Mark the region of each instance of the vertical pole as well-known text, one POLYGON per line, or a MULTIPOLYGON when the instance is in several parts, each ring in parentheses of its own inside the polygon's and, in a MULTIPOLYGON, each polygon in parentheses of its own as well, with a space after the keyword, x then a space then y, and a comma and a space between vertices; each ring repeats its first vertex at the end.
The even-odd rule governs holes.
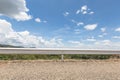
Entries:
POLYGON ((61 61, 64 61, 64 56, 65 55, 61 54, 61 61))

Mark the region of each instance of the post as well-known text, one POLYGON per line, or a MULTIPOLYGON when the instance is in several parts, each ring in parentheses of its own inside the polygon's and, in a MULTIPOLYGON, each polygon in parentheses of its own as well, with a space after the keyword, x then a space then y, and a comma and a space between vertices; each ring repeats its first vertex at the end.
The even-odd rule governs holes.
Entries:
POLYGON ((61 61, 64 61, 64 56, 65 55, 61 54, 61 61))

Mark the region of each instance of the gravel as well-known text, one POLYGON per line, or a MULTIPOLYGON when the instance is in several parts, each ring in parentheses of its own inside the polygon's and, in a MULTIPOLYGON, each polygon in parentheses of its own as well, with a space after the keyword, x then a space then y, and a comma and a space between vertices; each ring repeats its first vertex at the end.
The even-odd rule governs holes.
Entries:
POLYGON ((36 60, 32 60, 30 61, 0 61, 0 80, 120 80, 120 60, 87 60, 75 60, 71 61, 67 60, 63 62, 61 61, 52 61, 36 60))

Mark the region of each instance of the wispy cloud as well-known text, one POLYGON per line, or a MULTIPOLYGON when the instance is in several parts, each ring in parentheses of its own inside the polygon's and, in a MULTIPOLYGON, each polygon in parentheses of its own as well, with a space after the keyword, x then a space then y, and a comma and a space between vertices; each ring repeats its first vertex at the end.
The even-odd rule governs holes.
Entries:
POLYGON ((93 37, 89 38, 85 41, 88 41, 93 42, 97 40, 93 37))
POLYGON ((76 29, 74 30, 75 34, 80 34, 81 32, 81 30, 80 29, 76 29))
MULTIPOLYGON (((107 39, 105 40, 97 40, 99 41, 95 40, 97 41, 91 41, 94 43, 90 44, 89 44, 85 42, 84 43, 80 41, 74 41, 72 40, 67 42, 69 43, 73 46, 69 46, 69 47, 81 49, 120 49, 120 45, 117 44, 120 44, 120 42, 112 42, 111 40, 107 39)), ((92 39, 91 38, 91 40, 92 40, 92 39)))
POLYGON ((78 22, 77 25, 78 26, 84 25, 84 23, 82 22, 78 22))
POLYGON ((98 37, 102 38, 108 34, 106 31, 106 29, 107 28, 104 27, 100 28, 100 29, 102 33, 103 34, 98 35, 98 37))
POLYGON ((69 33, 71 29, 71 27, 67 27, 69 26, 61 28, 60 28, 54 31, 53 33, 56 35, 60 34, 64 34, 65 35, 69 33))
POLYGON ((102 45, 111 46, 111 43, 113 43, 109 40, 103 40, 95 42, 96 45, 102 45))
POLYGON ((45 20, 41 22, 46 23, 49 22, 45 20))
POLYGON ((79 22, 72 19, 71 21, 77 25, 78 26, 83 26, 85 24, 83 22, 79 22))
POLYGON ((71 13, 68 12, 63 13, 64 16, 67 16, 71 13))
POLYGON ((120 32, 120 26, 119 28, 115 29, 116 32, 120 32))
POLYGON ((120 36, 113 36, 112 38, 116 39, 120 39, 120 36))
POLYGON ((88 13, 91 15, 95 13, 92 11, 88 13))
POLYGON ((92 30, 96 29, 98 25, 96 24, 89 24, 83 27, 87 30, 92 30))
POLYGON ((101 32, 105 32, 106 30, 106 28, 101 28, 101 30, 100 28, 101 32))
POLYGON ((78 10, 77 9, 76 14, 78 14, 82 11, 78 10))
POLYGON ((104 32, 106 33, 103 33, 99 35, 97 36, 101 38, 102 38, 108 34, 109 33, 104 32))
POLYGON ((81 43, 83 42, 71 40, 67 42, 69 43, 73 46, 68 46, 71 47, 79 47, 85 44, 81 43))

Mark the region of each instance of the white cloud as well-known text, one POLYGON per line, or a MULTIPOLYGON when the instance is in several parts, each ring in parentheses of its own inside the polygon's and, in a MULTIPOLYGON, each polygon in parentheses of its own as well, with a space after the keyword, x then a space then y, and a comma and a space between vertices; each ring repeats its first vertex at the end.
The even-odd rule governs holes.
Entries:
POLYGON ((71 44, 69 45, 73 45, 68 47, 78 47, 84 45, 84 44, 79 41, 74 41, 72 40, 67 42, 71 44))
POLYGON ((90 38, 88 38, 87 41, 93 42, 97 40, 93 37, 90 38))
POLYGON ((119 28, 115 29, 115 31, 120 32, 120 26, 119 28))
POLYGON ((78 26, 84 25, 84 23, 82 22, 78 22, 77 25, 78 26))
POLYGON ((78 22, 72 19, 71 21, 77 25, 77 26, 81 26, 85 24, 82 22, 78 22))
POLYGON ((0 0, 0 14, 4 16, 7 16, 11 18, 16 19, 18 21, 23 21, 28 20, 32 18, 31 15, 30 15, 26 13, 30 10, 26 7, 26 1, 24 0, 0 0))
POLYGON ((87 11, 83 11, 82 14, 87 14, 87 11))
POLYGON ((8 22, 5 20, 0 19, 0 44, 7 44, 20 46, 31 47, 59 47, 63 46, 62 39, 59 39, 53 38, 49 40, 44 39, 42 36, 38 36, 32 35, 29 31, 25 31, 17 32, 13 30, 12 25, 10 22, 8 22))
POLYGON ((93 12, 92 10, 89 14, 91 15, 95 13, 93 12))
POLYGON ((87 10, 88 9, 87 5, 85 5, 81 7, 81 12, 83 12, 87 10))
POLYGON ((100 35, 97 36, 101 38, 107 35, 109 33, 104 33, 100 35))
POLYGON ((106 30, 106 28, 101 28, 101 32, 105 32, 106 30))
POLYGON ((82 42, 76 41, 67 41, 70 43, 76 44, 80 44, 82 42))
POLYGON ((94 43, 93 44, 89 44, 85 42, 84 43, 79 41, 68 41, 69 45, 70 48, 74 48, 83 49, 118 49, 116 50, 120 49, 120 42, 113 42, 110 40, 101 40, 97 41, 98 40, 94 41, 94 43))
POLYGON ((109 33, 103 33, 104 36, 108 34, 109 33))
POLYGON ((35 18, 35 22, 42 23, 47 23, 47 21, 46 20, 42 20, 39 18, 35 18))
POLYGON ((104 36, 102 35, 98 35, 98 37, 102 38, 104 36))
POLYGON ((0 18, 0 33, 8 34, 9 32, 13 32, 11 25, 12 27, 11 23, 10 23, 5 20, 1 20, 0 18))
POLYGON ((40 23, 41 22, 40 18, 36 18, 35 21, 40 23))
POLYGON ((79 8, 76 12, 76 14, 81 14, 79 13, 84 14, 90 14, 90 15, 94 14, 93 10, 92 12, 91 9, 89 9, 87 5, 83 5, 80 10, 79 8))
POLYGON ((74 19, 70 20, 74 23, 76 23, 78 22, 74 20, 74 19))
POLYGON ((87 30, 92 30, 96 29, 97 25, 98 24, 90 24, 83 27, 87 30))
POLYGON ((109 40, 101 40, 103 41, 98 41, 94 43, 97 45, 103 45, 110 46, 111 45, 111 41, 109 40))
POLYGON ((69 12, 67 12, 63 13, 64 16, 68 16, 69 14, 69 12))
POLYGON ((41 22, 46 23, 48 22, 45 20, 41 22))
POLYGON ((78 14, 82 11, 78 10, 77 9, 76 14, 78 14))
POLYGON ((120 39, 120 36, 113 36, 112 38, 116 39, 120 39))

